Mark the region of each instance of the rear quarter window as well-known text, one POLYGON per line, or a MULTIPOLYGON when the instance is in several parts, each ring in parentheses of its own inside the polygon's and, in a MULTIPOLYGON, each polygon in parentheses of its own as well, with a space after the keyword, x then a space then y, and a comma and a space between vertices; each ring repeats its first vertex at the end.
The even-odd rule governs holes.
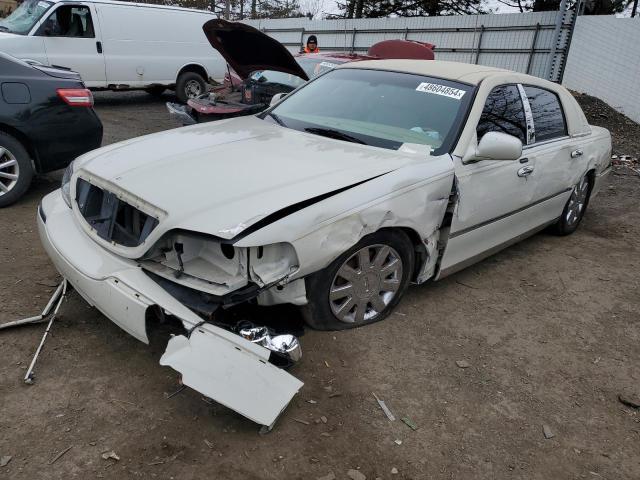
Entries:
POLYGON ((535 138, 536 142, 544 141, 566 136, 567 130, 565 116, 559 98, 556 93, 550 91, 542 88, 532 86, 524 85, 525 92, 531 107, 535 131, 535 138))

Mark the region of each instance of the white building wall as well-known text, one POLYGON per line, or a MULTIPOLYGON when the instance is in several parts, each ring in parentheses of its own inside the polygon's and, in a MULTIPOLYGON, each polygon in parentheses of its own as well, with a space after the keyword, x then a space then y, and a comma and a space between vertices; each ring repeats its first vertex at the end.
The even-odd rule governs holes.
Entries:
POLYGON ((573 90, 600 98, 613 107, 635 121, 640 123, 640 19, 618 18, 611 16, 579 16, 575 27, 562 84, 573 90))

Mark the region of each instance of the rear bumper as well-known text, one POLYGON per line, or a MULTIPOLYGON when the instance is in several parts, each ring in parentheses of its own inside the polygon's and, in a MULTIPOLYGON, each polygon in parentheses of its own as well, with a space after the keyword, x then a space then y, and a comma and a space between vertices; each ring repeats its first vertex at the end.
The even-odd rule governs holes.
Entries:
POLYGON ((590 197, 591 198, 595 197, 602 187, 602 186, 606 181, 612 171, 612 166, 610 165, 601 172, 601 173, 596 175, 593 187, 591 192, 590 197))
POLYGON ((64 168, 76 158, 83 154, 100 147, 103 139, 103 128, 102 123, 93 109, 81 107, 67 107, 68 111, 62 111, 60 117, 65 120, 65 125, 44 123, 32 129, 27 136, 33 139, 38 139, 33 144, 36 155, 36 165, 38 173, 45 173, 64 168))
POLYGON ((202 319, 168 293, 146 275, 136 262, 116 256, 93 242, 76 223, 72 210, 66 207, 59 190, 46 196, 39 207, 37 223, 41 241, 56 268, 86 301, 123 329, 139 340, 148 343, 146 328, 146 312, 149 307, 156 306, 181 320, 185 329, 194 335, 173 337, 160 364, 171 366, 182 374, 184 383, 256 422, 265 425, 272 425, 294 395, 302 387, 302 382, 268 362, 270 351, 226 330, 202 323, 202 319))

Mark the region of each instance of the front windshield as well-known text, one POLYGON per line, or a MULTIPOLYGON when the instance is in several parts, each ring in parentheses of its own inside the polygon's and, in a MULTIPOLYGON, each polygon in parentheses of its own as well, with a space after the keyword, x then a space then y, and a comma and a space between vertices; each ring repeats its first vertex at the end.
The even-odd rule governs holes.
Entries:
MULTIPOLYGON (((285 85, 294 89, 305 83, 305 80, 297 76, 291 74, 275 71, 265 70, 252 73, 251 80, 261 83, 268 83, 285 85)), ((302 68, 310 79, 315 77, 322 73, 331 70, 343 62, 338 62, 306 57, 299 57, 295 59, 302 68)))
POLYGON ((52 2, 41 0, 24 0, 7 18, 0 20, 0 32, 7 32, 24 35, 28 34, 31 29, 51 6, 52 2))
POLYGON ((340 139, 396 150, 416 145, 430 147, 436 155, 448 152, 456 138, 472 96, 472 87, 465 84, 437 78, 405 73, 359 69, 338 69, 321 76, 284 100, 268 113, 276 120, 286 127, 340 139))

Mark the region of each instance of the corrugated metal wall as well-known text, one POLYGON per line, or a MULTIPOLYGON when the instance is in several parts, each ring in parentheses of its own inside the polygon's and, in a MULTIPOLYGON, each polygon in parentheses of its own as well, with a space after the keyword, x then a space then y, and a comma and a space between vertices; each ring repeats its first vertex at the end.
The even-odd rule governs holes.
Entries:
POLYGON ((557 81, 561 75, 571 32, 572 12, 567 12, 561 17, 562 25, 557 39, 554 34, 559 12, 488 15, 461 15, 457 16, 343 20, 309 20, 305 18, 297 18, 270 20, 248 20, 247 23, 264 31, 284 44, 294 52, 298 51, 309 35, 317 35, 321 51, 346 51, 365 52, 371 45, 382 40, 400 38, 429 42, 436 45, 436 59, 479 64, 504 68, 544 77, 551 66, 550 78, 557 81))

